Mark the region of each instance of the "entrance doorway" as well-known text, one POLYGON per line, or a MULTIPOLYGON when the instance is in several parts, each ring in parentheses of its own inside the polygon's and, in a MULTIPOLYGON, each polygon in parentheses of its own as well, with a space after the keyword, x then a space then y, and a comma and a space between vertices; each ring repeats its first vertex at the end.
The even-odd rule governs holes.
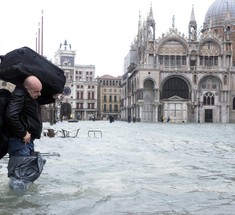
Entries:
POLYGON ((205 109, 205 122, 213 122, 213 110, 211 109, 205 109))

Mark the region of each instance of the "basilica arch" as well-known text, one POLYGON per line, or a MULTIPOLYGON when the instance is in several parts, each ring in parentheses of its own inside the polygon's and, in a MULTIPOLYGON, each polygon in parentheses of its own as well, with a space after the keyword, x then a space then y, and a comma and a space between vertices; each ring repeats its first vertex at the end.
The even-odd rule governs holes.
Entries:
POLYGON ((155 84, 153 80, 151 79, 145 79, 143 82, 143 104, 142 121, 145 122, 152 122, 154 121, 155 113, 154 107, 155 93, 155 84))
POLYGON ((189 111, 188 103, 191 98, 191 86, 188 80, 185 78, 181 76, 170 76, 162 82, 160 97, 161 97, 161 116, 163 121, 181 122, 185 122, 190 121, 189 119, 190 117, 188 113, 189 111))
POLYGON ((225 117, 226 119, 226 115, 221 115, 221 111, 224 107, 226 110, 226 107, 221 105, 223 103, 220 101, 224 101, 228 100, 228 95, 226 95, 226 92, 221 92, 222 84, 222 82, 219 77, 212 75, 208 75, 203 77, 199 80, 199 87, 198 85, 199 91, 199 112, 200 122, 221 122, 225 117))

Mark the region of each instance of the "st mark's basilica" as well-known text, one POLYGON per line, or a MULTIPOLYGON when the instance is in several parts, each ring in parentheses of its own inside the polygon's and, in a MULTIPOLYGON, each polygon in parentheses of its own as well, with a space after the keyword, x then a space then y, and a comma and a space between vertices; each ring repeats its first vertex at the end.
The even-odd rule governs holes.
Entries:
POLYGON ((206 12, 202 29, 198 29, 198 24, 195 18, 195 12, 193 7, 189 18, 187 35, 182 34, 175 26, 174 21, 172 21, 172 25, 168 32, 162 33, 161 37, 156 38, 156 23, 153 14, 155 13, 150 5, 150 11, 145 21, 143 21, 140 15, 136 38, 131 45, 130 50, 124 61, 124 74, 122 82, 121 103, 121 118, 126 119, 134 116, 137 121, 146 122, 158 122, 162 121, 181 122, 192 122, 235 123, 235 11, 235 0, 215 0, 211 5, 206 12))

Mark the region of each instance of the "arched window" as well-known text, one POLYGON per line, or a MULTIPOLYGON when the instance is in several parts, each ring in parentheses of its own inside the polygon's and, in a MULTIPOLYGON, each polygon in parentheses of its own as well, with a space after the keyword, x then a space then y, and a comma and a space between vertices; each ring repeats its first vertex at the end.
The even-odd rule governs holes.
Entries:
POLYGON ((210 92, 208 92, 204 94, 203 99, 203 105, 214 105, 214 101, 215 97, 214 99, 214 94, 210 92))
POLYGON ((178 96, 185 99, 189 99, 189 91, 187 83, 182 79, 177 77, 173 77, 173 78, 168 79, 165 83, 163 87, 162 96, 163 100, 165 97, 166 99, 171 97, 174 96, 178 96))
POLYGON ((147 89, 154 89, 154 84, 152 80, 146 80, 144 83, 144 88, 147 89))

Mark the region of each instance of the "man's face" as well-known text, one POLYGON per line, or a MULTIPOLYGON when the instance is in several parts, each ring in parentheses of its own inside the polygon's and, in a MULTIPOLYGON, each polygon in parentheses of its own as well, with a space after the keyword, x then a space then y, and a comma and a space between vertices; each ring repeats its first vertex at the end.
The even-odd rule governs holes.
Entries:
POLYGON ((39 86, 34 86, 30 88, 29 87, 28 91, 31 97, 31 98, 35 99, 39 98, 37 97, 41 95, 41 87, 39 86))

